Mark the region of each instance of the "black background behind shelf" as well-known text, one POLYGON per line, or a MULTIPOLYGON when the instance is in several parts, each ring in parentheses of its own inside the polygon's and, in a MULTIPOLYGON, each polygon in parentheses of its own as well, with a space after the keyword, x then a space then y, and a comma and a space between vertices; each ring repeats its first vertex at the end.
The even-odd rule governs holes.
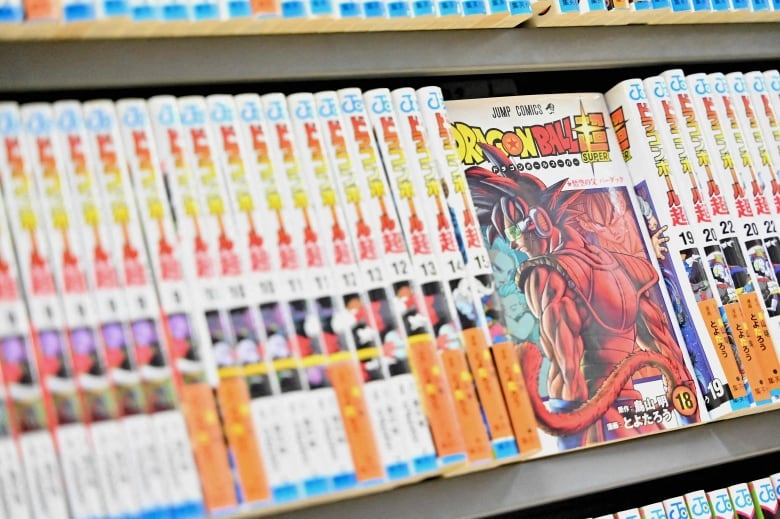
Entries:
MULTIPOLYGON (((140 88, 80 90, 56 90, 24 92, 0 92, 0 100, 12 100, 20 103, 66 99, 86 100, 99 98, 118 99, 130 97, 148 98, 159 94, 182 95, 206 95, 218 93, 236 94, 248 92, 264 93, 279 92, 288 94, 301 91, 313 92, 349 87, 359 87, 365 90, 375 88, 421 87, 434 84, 442 87, 446 99, 454 99, 571 92, 605 92, 619 82, 629 78, 653 76, 671 68, 682 68, 686 73, 764 70, 780 68, 780 60, 711 63, 700 65, 689 64, 601 69, 524 72, 511 74, 446 76, 414 78, 410 77, 251 83, 218 83, 180 86, 174 85, 145 86, 140 88)), ((485 517, 495 519, 581 519, 598 516, 640 506, 700 489, 711 490, 780 472, 780 451, 761 456, 589 495, 515 512, 485 517)), ((316 508, 311 510, 310 517, 317 517, 316 508)), ((584 473, 580 476, 587 479, 590 474, 584 473)), ((382 517, 381 510, 377 510, 377 517, 382 517)))

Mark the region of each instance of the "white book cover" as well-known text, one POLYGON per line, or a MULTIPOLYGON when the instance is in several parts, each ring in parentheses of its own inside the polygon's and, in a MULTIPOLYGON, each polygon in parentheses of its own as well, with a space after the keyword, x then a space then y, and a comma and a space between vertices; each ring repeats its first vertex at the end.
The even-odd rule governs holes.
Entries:
POLYGON ((588 93, 544 96, 522 96, 447 102, 447 108, 486 246, 505 252, 513 261, 512 274, 503 274, 507 288, 498 290, 505 305, 517 298, 526 305, 523 336, 519 338, 521 367, 539 426, 544 454, 644 435, 701 420, 700 402, 676 329, 672 326, 656 265, 630 177, 621 156, 621 141, 616 138, 603 96, 588 93), (546 276, 560 284, 561 310, 579 308, 583 311, 565 318, 541 302, 553 285, 547 285, 546 276), (605 340, 621 345, 607 361, 600 353, 605 340), (600 318, 605 315, 626 316, 619 328, 600 318), (639 342, 635 333, 647 326, 655 330, 639 342), (663 372, 641 369, 649 364, 664 366, 663 372), (575 346, 571 351, 558 349, 565 344, 575 346), (555 332, 563 326, 569 331, 565 335, 555 332), (591 365, 589 358, 603 359, 591 365), (594 317, 582 321, 581 314, 594 317))

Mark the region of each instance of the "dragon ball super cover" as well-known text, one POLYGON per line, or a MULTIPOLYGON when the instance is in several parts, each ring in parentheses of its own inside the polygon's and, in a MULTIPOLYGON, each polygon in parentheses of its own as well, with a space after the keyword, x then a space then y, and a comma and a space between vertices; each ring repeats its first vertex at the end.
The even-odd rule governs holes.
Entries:
POLYGON ((649 251, 649 239, 638 219, 638 207, 601 94, 573 94, 448 101, 447 111, 488 250, 504 312, 507 333, 514 340, 540 430, 545 454, 644 435, 700 421, 700 401, 678 331, 668 312, 668 297, 659 286, 659 269, 649 251))

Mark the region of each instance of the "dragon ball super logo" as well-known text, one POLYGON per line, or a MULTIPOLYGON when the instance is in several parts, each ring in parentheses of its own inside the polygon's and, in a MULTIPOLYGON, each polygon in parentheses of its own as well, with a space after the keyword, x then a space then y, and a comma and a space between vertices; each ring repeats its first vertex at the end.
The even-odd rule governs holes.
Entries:
MULTIPOLYGON (((485 143, 498 147, 511 159, 517 160, 553 158, 557 160, 544 161, 550 168, 575 165, 582 163, 611 162, 606 118, 604 114, 599 112, 587 113, 581 105, 580 114, 541 124, 525 126, 515 126, 511 131, 494 128, 485 129, 460 122, 453 123, 453 133, 461 162, 465 165, 476 165, 487 161, 480 143, 485 143)), ((515 163, 519 170, 527 169, 527 166, 515 163)))

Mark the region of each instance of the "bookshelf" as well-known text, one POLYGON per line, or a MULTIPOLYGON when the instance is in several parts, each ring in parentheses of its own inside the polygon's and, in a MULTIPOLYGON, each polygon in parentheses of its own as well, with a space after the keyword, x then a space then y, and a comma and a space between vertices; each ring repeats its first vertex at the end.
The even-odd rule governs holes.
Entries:
POLYGON ((30 91, 81 89, 110 89, 155 86, 213 85, 243 83, 321 81, 488 75, 508 73, 635 67, 654 65, 673 65, 780 60, 780 23, 682 26, 624 26, 567 28, 389 32, 346 34, 264 35, 140 39, 120 38, 100 40, 0 40, 0 70, 13 73, 0 73, 0 93, 30 91))
MULTIPOLYGON (((0 33, 0 94, 0 98, 16 99, 21 94, 43 96, 55 91, 57 100, 72 90, 87 98, 93 90, 114 98, 130 95, 138 89, 204 87, 218 92, 221 85, 242 91, 283 82, 309 89, 309 82, 351 81, 355 83, 396 79, 467 81, 472 77, 535 72, 570 74, 578 70, 610 69, 620 76, 623 68, 764 62, 780 65, 780 23, 687 26, 642 26, 389 32, 342 34, 264 35, 208 35, 179 27, 175 36, 146 39, 124 25, 120 37, 110 37, 111 32, 76 37, 52 30, 0 33)), ((558 503, 577 496, 593 495, 640 482, 659 481, 679 473, 720 466, 725 463, 780 453, 780 409, 650 437, 450 478, 441 478, 370 495, 273 515, 281 519, 382 517, 387 519, 417 517, 450 519, 487 516, 558 503)), ((262 510, 251 510, 234 517, 255 517, 264 514, 262 510)))

